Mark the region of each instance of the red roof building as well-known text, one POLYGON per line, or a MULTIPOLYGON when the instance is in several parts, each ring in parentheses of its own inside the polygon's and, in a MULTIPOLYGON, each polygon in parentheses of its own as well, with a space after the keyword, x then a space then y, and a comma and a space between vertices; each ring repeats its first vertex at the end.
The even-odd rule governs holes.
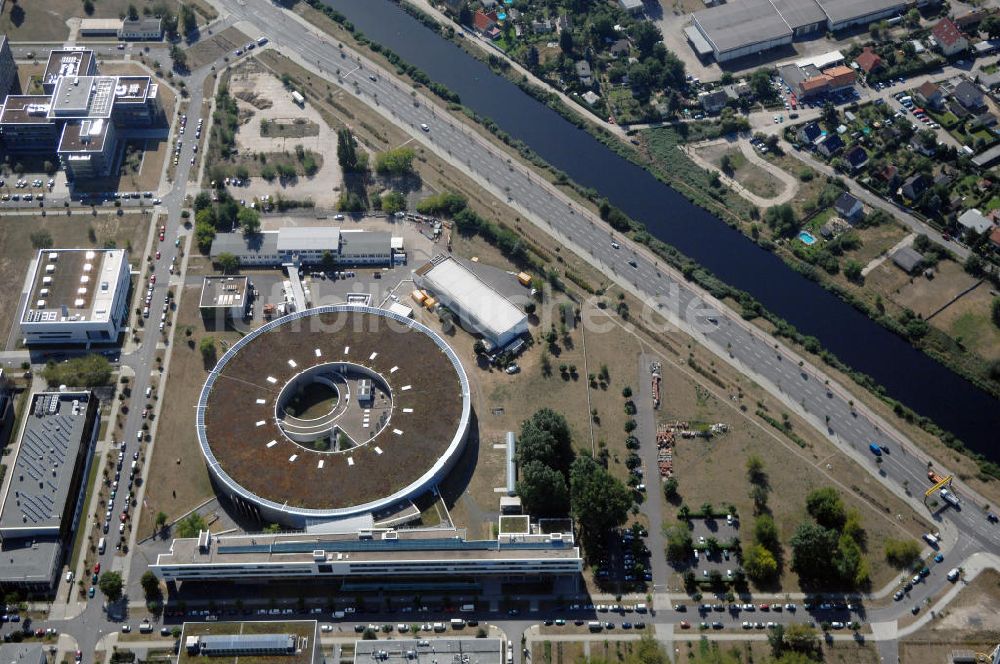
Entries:
POLYGON ((882 61, 879 55, 873 51, 870 47, 864 47, 863 52, 856 57, 856 62, 861 69, 867 74, 878 69, 882 65, 882 61))
POLYGON ((479 31, 484 33, 494 27, 497 21, 497 14, 494 10, 488 13, 478 9, 474 16, 473 21, 474 28, 479 31))
POLYGON ((823 74, 830 78, 830 89, 837 89, 846 87, 854 84, 856 76, 854 70, 849 67, 841 65, 824 70, 823 74))
POLYGON ((968 49, 968 41, 953 21, 948 18, 943 18, 932 28, 932 35, 942 51, 943 55, 951 55, 968 49))

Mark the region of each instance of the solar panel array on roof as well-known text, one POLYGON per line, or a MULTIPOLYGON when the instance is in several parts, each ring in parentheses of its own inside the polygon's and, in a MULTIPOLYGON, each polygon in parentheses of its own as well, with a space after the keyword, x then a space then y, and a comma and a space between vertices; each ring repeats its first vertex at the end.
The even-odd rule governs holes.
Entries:
POLYGON ((267 654, 271 655, 292 654, 296 653, 296 636, 291 634, 239 634, 235 635, 208 635, 199 637, 199 650, 201 654, 211 656, 248 655, 256 655, 267 654))

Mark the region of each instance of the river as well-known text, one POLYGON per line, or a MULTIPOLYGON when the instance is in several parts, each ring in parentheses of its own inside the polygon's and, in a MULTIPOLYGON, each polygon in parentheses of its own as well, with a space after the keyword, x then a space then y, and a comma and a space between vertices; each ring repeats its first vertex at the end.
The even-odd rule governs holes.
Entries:
POLYGON ((1000 463, 1000 405, 994 398, 785 265, 776 255, 766 251, 641 168, 623 158, 447 40, 438 36, 389 0, 323 0, 353 21, 359 30, 460 95, 463 104, 494 121, 506 132, 531 147, 536 153, 584 187, 591 187, 647 228, 651 234, 688 255, 728 283, 749 292, 768 309, 793 324, 803 333, 813 336, 848 365, 873 377, 890 395, 954 433, 972 449, 1000 463))

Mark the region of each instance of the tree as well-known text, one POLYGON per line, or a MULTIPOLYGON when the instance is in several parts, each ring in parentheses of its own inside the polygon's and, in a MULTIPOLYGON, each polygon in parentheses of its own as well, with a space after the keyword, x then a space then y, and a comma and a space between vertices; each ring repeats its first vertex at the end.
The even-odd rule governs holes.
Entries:
POLYGON ((756 543, 764 547, 771 552, 776 554, 781 550, 778 529, 772 517, 766 514, 763 514, 756 517, 754 524, 754 529, 753 536, 756 543))
POLYGON ((564 29, 560 31, 559 42, 560 47, 563 53, 568 54, 572 53, 574 46, 574 41, 572 33, 569 29, 564 29))
POLYGON ((856 283, 862 283, 864 279, 862 275, 862 267, 860 263, 853 259, 849 259, 844 266, 844 275, 849 280, 856 283))
POLYGON ((820 525, 833 530, 838 530, 843 526, 845 519, 845 512, 842 500, 838 492, 833 487, 822 487, 812 491, 807 495, 806 502, 807 511, 820 525))
POLYGON ((337 155, 339 164, 343 172, 347 173, 356 172, 358 169, 358 157, 355 139, 350 129, 345 128, 338 131, 337 155))
POLYGON ((95 8, 93 0, 84 0, 83 5, 84 12, 90 17, 93 13, 95 8))
POLYGON ((550 409, 545 408, 538 411, 522 423, 521 434, 518 443, 517 455, 519 464, 524 464, 534 460, 565 473, 573 459, 571 436, 568 424, 562 415, 550 409))
POLYGON ((652 21, 637 21, 634 26, 631 35, 640 55, 640 59, 644 59, 650 57, 653 53, 654 47, 661 42, 662 38, 660 31, 652 21))
POLYGON ((214 226, 206 223, 196 223, 194 234, 196 243, 200 251, 207 254, 210 250, 216 234, 214 226))
POLYGON ((127 9, 127 16, 129 21, 135 21, 139 19, 139 12, 135 5, 130 3, 127 9))
POLYGON ((244 235, 247 236, 254 235, 260 232, 261 225, 259 213, 254 209, 242 206, 237 214, 237 219, 244 235))
POLYGON ((197 28, 197 20, 193 9, 187 4, 182 4, 179 9, 178 22, 179 27, 182 33, 186 35, 193 31, 197 28))
POLYGON ((581 454, 573 462, 570 468, 571 512, 579 525, 585 541, 598 541, 613 529, 618 527, 625 522, 633 502, 632 492, 619 480, 613 476, 589 454, 581 454))
POLYGON ((666 556, 668 561, 675 564, 685 563, 691 559, 693 548, 693 541, 691 533, 688 527, 682 524, 678 524, 670 527, 665 531, 666 541, 666 556))
POLYGON ((991 39, 1000 38, 1000 17, 995 14, 990 14, 981 22, 979 28, 980 32, 987 34, 991 39))
POLYGON ((770 550, 759 544, 753 544, 745 553, 743 559, 743 567, 748 577, 756 582, 760 582, 772 580, 776 577, 778 570, 777 560, 770 550))
POLYGON ((101 574, 98 586, 109 602, 115 602, 122 598, 123 585, 123 581, 119 572, 111 571, 106 571, 101 574))
POLYGON ((809 579, 823 579, 831 577, 831 553, 837 550, 838 540, 836 533, 815 523, 802 523, 797 529, 790 541, 792 552, 792 568, 802 577, 809 579))
POLYGON ((216 262, 220 270, 225 274, 234 274, 240 269, 240 258, 233 254, 228 252, 221 252, 216 258, 216 262))
POLYGON ((162 595, 159 580, 151 570, 147 570, 141 577, 141 585, 147 602, 159 599, 162 595))
POLYGON ((406 208, 406 197, 401 193, 397 191, 390 191, 381 198, 382 206, 382 210, 387 214, 392 215, 398 212, 404 211, 406 208))
POLYGON ((401 147, 381 153, 376 157, 376 172, 382 175, 395 176, 406 175, 412 173, 412 162, 415 156, 415 152, 412 148, 406 147, 401 147))
POLYGON ((157 530, 162 529, 166 524, 168 519, 168 515, 162 511, 159 511, 156 516, 155 521, 155 526, 157 530))
POLYGON ((665 498, 669 501, 675 501, 678 497, 678 482, 676 478, 670 477, 664 482, 663 489, 665 498))
POLYGON ((761 457, 756 454, 751 454, 746 461, 747 478, 750 483, 763 485, 767 485, 767 476, 764 470, 764 463, 761 457))
POLYGON ((111 381, 111 366, 107 358, 99 354, 93 353, 85 356, 73 358, 60 363, 49 361, 42 371, 42 376, 50 386, 66 385, 76 387, 92 387, 108 385, 111 381))
POLYGON ((770 207, 764 213, 763 221, 780 237, 792 237, 799 230, 799 225, 795 215, 794 210, 790 204, 782 204, 770 207))
POLYGON ((965 271, 972 276, 977 277, 981 277, 984 273, 984 269, 985 265, 983 259, 974 254, 970 254, 964 264, 965 271))
POLYGON ((993 323, 996 327, 1000 328, 1000 297, 995 297, 992 302, 991 309, 991 318, 993 323))
POLYGON ((526 66, 531 70, 535 70, 539 66, 540 58, 538 50, 535 46, 531 46, 526 53, 525 58, 526 66))
POLYGON ((782 656, 785 646, 784 637, 785 629, 784 625, 779 623, 768 630, 767 638, 772 651, 772 656, 777 659, 782 656))
POLYGON ((517 485, 517 493, 521 498, 526 511, 531 514, 538 514, 542 516, 564 516, 569 512, 570 502, 570 496, 565 477, 559 470, 546 465, 538 461, 532 461, 519 467, 519 475, 517 485))
POLYGON ((187 70, 187 59, 186 52, 177 45, 175 43, 170 49, 169 54, 172 62, 175 69, 180 70, 187 70))
POLYGON ((201 339, 199 343, 199 349, 206 367, 214 366, 216 362, 216 347, 214 338, 210 336, 206 336, 201 339))
POLYGON ((40 230, 31 233, 29 237, 33 248, 38 249, 47 249, 52 247, 54 243, 51 233, 46 230, 40 230))
POLYGON ((836 107, 829 101, 824 104, 822 111, 822 117, 823 121, 828 127, 833 128, 839 124, 839 116, 836 107))
POLYGON ((193 538, 198 536, 201 531, 207 530, 207 524, 202 516, 193 512, 176 524, 177 538, 193 538))

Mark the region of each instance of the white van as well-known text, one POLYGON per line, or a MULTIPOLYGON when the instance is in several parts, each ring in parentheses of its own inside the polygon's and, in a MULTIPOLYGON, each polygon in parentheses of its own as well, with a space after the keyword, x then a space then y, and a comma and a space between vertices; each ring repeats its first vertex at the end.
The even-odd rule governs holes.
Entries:
POLYGON ((443 632, 446 630, 446 626, 442 623, 438 622, 433 624, 433 631, 438 632, 443 632))
POLYGON ((456 618, 451 620, 450 622, 452 629, 464 629, 466 625, 465 620, 456 618))
POLYGON ((603 624, 599 621, 588 621, 588 627, 591 632, 600 632, 603 628, 603 624))
POLYGON ((960 575, 960 571, 958 568, 954 568, 948 572, 947 577, 948 581, 953 582, 957 581, 960 575))
POLYGON ((463 604, 460 608, 461 613, 462 612, 471 612, 475 610, 475 605, 473 604, 463 604))
POLYGON ((98 549, 98 554, 104 555, 106 548, 106 541, 104 537, 99 538, 98 549))
POLYGON ((146 388, 145 395, 146 398, 150 398, 152 394, 153 390, 153 386, 149 386, 146 388))

